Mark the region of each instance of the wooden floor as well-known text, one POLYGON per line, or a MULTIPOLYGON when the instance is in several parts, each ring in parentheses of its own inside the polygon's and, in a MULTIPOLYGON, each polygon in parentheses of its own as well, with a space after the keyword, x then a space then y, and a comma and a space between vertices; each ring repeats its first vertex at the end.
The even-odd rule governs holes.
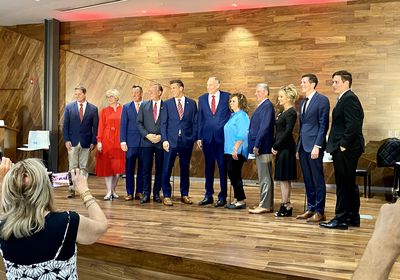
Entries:
MULTIPOLYGON (((273 214, 251 215, 245 210, 232 210, 194 205, 183 205, 178 202, 171 208, 153 202, 143 205, 136 201, 125 202, 122 198, 113 201, 102 201, 105 191, 103 178, 89 177, 90 187, 109 220, 110 226, 107 233, 95 244, 90 246, 79 246, 79 269, 80 279, 262 279, 350 279, 357 264, 371 235, 379 208, 385 202, 382 194, 369 199, 361 197, 361 215, 371 215, 372 219, 361 219, 361 228, 351 228, 345 231, 324 229, 295 219, 296 215, 302 213, 304 205, 304 189, 299 185, 293 189, 294 218, 275 218, 273 214)), ((88 214, 80 199, 65 199, 66 188, 55 189, 57 207, 62 210, 73 209, 83 214, 88 214)), ((190 194, 194 201, 201 201, 203 194, 203 181, 192 180, 190 194)), ((256 205, 258 201, 258 186, 249 186, 245 188, 248 206, 256 205)), ((328 191, 326 213, 329 219, 333 216, 335 201, 334 189, 328 191)), ((400 264, 396 263, 390 279, 400 279, 400 264)), ((117 191, 121 197, 125 194, 125 181, 121 178, 117 191)), ((280 195, 279 186, 275 186, 275 208, 279 207, 280 195)), ((180 188, 176 182, 176 189, 180 188)))

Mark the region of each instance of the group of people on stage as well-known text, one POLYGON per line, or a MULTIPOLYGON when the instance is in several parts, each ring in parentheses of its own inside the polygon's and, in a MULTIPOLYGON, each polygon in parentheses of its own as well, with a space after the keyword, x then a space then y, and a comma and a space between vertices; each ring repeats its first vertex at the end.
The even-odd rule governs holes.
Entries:
MULTIPOLYGON (((329 228, 346 229, 350 226, 360 226, 359 210, 360 204, 358 188, 355 182, 355 172, 358 160, 364 150, 364 141, 362 133, 363 110, 358 98, 351 90, 352 74, 346 71, 338 71, 332 74, 332 89, 339 96, 332 113, 332 122, 328 142, 326 136, 328 130, 330 105, 327 97, 315 90, 319 79, 313 74, 302 75, 300 88, 305 97, 297 110, 293 107, 299 95, 294 85, 282 86, 278 92, 279 114, 269 99, 270 90, 267 83, 256 84, 255 95, 259 103, 250 119, 248 115, 248 104, 246 96, 240 92, 232 94, 220 90, 220 81, 215 77, 210 77, 207 82, 207 92, 199 97, 198 103, 184 95, 184 83, 180 80, 170 80, 170 87, 173 98, 162 101, 163 86, 154 82, 149 88, 150 100, 142 101, 143 88, 137 84, 132 87, 132 101, 122 106, 118 103, 120 93, 115 89, 107 91, 106 95, 109 106, 101 111, 99 120, 97 108, 86 101, 86 89, 82 86, 75 88, 76 100, 66 106, 63 121, 63 138, 68 151, 69 169, 79 168, 86 170, 89 152, 97 147, 96 165, 95 169, 96 175, 105 177, 107 192, 103 200, 118 198, 115 188, 120 174, 126 174, 126 200, 139 199, 141 204, 149 202, 151 198, 156 202, 172 207, 170 178, 176 157, 179 156, 181 203, 193 204, 189 196, 190 161, 194 144, 203 151, 205 162, 205 196, 198 204, 202 206, 212 204, 216 207, 225 207, 229 209, 247 209, 241 171, 245 160, 255 158, 260 186, 260 201, 258 206, 248 210, 251 214, 273 213, 274 191, 274 181, 280 181, 282 202, 275 216, 280 217, 292 216, 291 191, 291 182, 297 178, 296 159, 299 159, 307 194, 307 210, 296 217, 329 228), (335 217, 327 223, 324 211, 326 191, 322 160, 325 150, 332 154, 337 188, 337 199, 335 217), (220 177, 220 190, 214 202, 214 177, 215 163, 217 163, 220 177), (227 176, 234 188, 234 200, 227 204, 227 176), (296 143, 292 132, 299 114, 300 124, 299 136, 296 143), (155 163, 155 180, 151 191, 153 159, 155 163), (272 165, 273 156, 275 156, 275 170, 273 178, 272 165)), ((74 196, 73 185, 69 191, 69 198, 74 196)))

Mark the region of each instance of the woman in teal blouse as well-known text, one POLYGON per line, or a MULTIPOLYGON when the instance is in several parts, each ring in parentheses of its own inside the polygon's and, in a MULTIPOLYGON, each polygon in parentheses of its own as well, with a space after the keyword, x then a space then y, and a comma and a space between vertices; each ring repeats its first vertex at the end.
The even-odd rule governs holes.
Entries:
POLYGON ((232 112, 230 118, 224 127, 224 151, 226 159, 228 175, 234 190, 234 201, 230 204, 226 205, 227 208, 232 209, 246 209, 245 195, 241 173, 242 167, 248 156, 248 133, 250 121, 247 114, 248 110, 247 99, 242 93, 235 93, 230 96, 229 103, 230 109, 232 112))

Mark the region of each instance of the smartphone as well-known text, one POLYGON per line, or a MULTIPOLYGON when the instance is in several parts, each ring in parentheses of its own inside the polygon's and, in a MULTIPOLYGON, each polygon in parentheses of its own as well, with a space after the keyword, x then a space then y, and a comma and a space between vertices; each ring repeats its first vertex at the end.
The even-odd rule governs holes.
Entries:
POLYGON ((70 172, 66 172, 56 173, 48 172, 48 175, 53 187, 66 186, 73 186, 71 174, 70 172))

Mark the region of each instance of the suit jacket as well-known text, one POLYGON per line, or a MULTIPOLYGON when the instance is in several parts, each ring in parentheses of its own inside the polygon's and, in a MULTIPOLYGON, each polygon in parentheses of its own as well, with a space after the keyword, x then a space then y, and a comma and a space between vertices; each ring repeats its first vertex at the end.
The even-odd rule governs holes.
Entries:
POLYGON ((341 145, 349 151, 360 152, 360 155, 364 150, 364 138, 362 132, 364 113, 360 102, 357 96, 350 89, 344 93, 337 103, 332 113, 332 124, 327 145, 327 152, 332 153, 339 149, 341 145))
POLYGON ((62 128, 63 138, 64 142, 71 141, 72 146, 76 146, 79 142, 82 148, 89 148, 91 144, 96 144, 97 142, 96 138, 98 130, 98 124, 99 120, 98 113, 98 108, 94 105, 87 102, 85 111, 82 122, 80 121, 78 105, 76 101, 74 101, 66 105, 63 118, 63 123, 62 128))
POLYGON ((164 104, 162 113, 161 118, 161 142, 168 141, 171 148, 176 148, 178 142, 179 132, 181 133, 181 137, 183 146, 187 148, 192 148, 193 144, 197 139, 197 106, 195 101, 187 97, 185 97, 184 111, 182 120, 180 120, 178 110, 176 105, 175 98, 168 99, 164 104))
POLYGON ((153 111, 152 100, 147 100, 149 101, 145 101, 141 104, 137 118, 137 125, 140 133, 142 137, 141 140, 141 147, 153 147, 162 148, 162 141, 156 144, 154 144, 147 139, 146 135, 150 133, 158 135, 161 135, 161 128, 160 130, 161 118, 164 104, 161 100, 160 106, 160 110, 158 118, 156 122, 154 122, 153 111))
POLYGON ((248 138, 249 146, 249 153, 252 153, 254 147, 258 148, 260 154, 271 154, 271 149, 273 145, 274 138, 274 134, 275 112, 274 107, 268 98, 257 107, 252 116, 250 120, 249 134, 248 138))
POLYGON ((141 135, 138 128, 136 120, 137 118, 138 112, 136 111, 136 107, 135 102, 129 102, 123 106, 122 115, 121 114, 120 142, 126 142, 128 147, 140 147, 141 141, 141 135))
POLYGON ((220 91, 220 97, 218 105, 216 111, 215 115, 212 114, 210 106, 208 101, 209 93, 206 93, 200 96, 198 102, 198 139, 210 144, 213 139, 219 143, 224 143, 224 126, 229 119, 230 115, 229 104, 229 100, 230 94, 227 92, 220 91))
POLYGON ((312 98, 309 103, 305 114, 302 113, 303 103, 304 105, 304 99, 301 103, 299 108, 300 116, 300 124, 299 135, 297 143, 297 151, 299 151, 300 147, 303 147, 304 151, 310 153, 315 145, 322 147, 322 151, 324 151, 326 147, 326 134, 328 130, 329 124, 329 111, 330 109, 329 100, 326 96, 319 94, 321 93, 316 92, 312 98))

